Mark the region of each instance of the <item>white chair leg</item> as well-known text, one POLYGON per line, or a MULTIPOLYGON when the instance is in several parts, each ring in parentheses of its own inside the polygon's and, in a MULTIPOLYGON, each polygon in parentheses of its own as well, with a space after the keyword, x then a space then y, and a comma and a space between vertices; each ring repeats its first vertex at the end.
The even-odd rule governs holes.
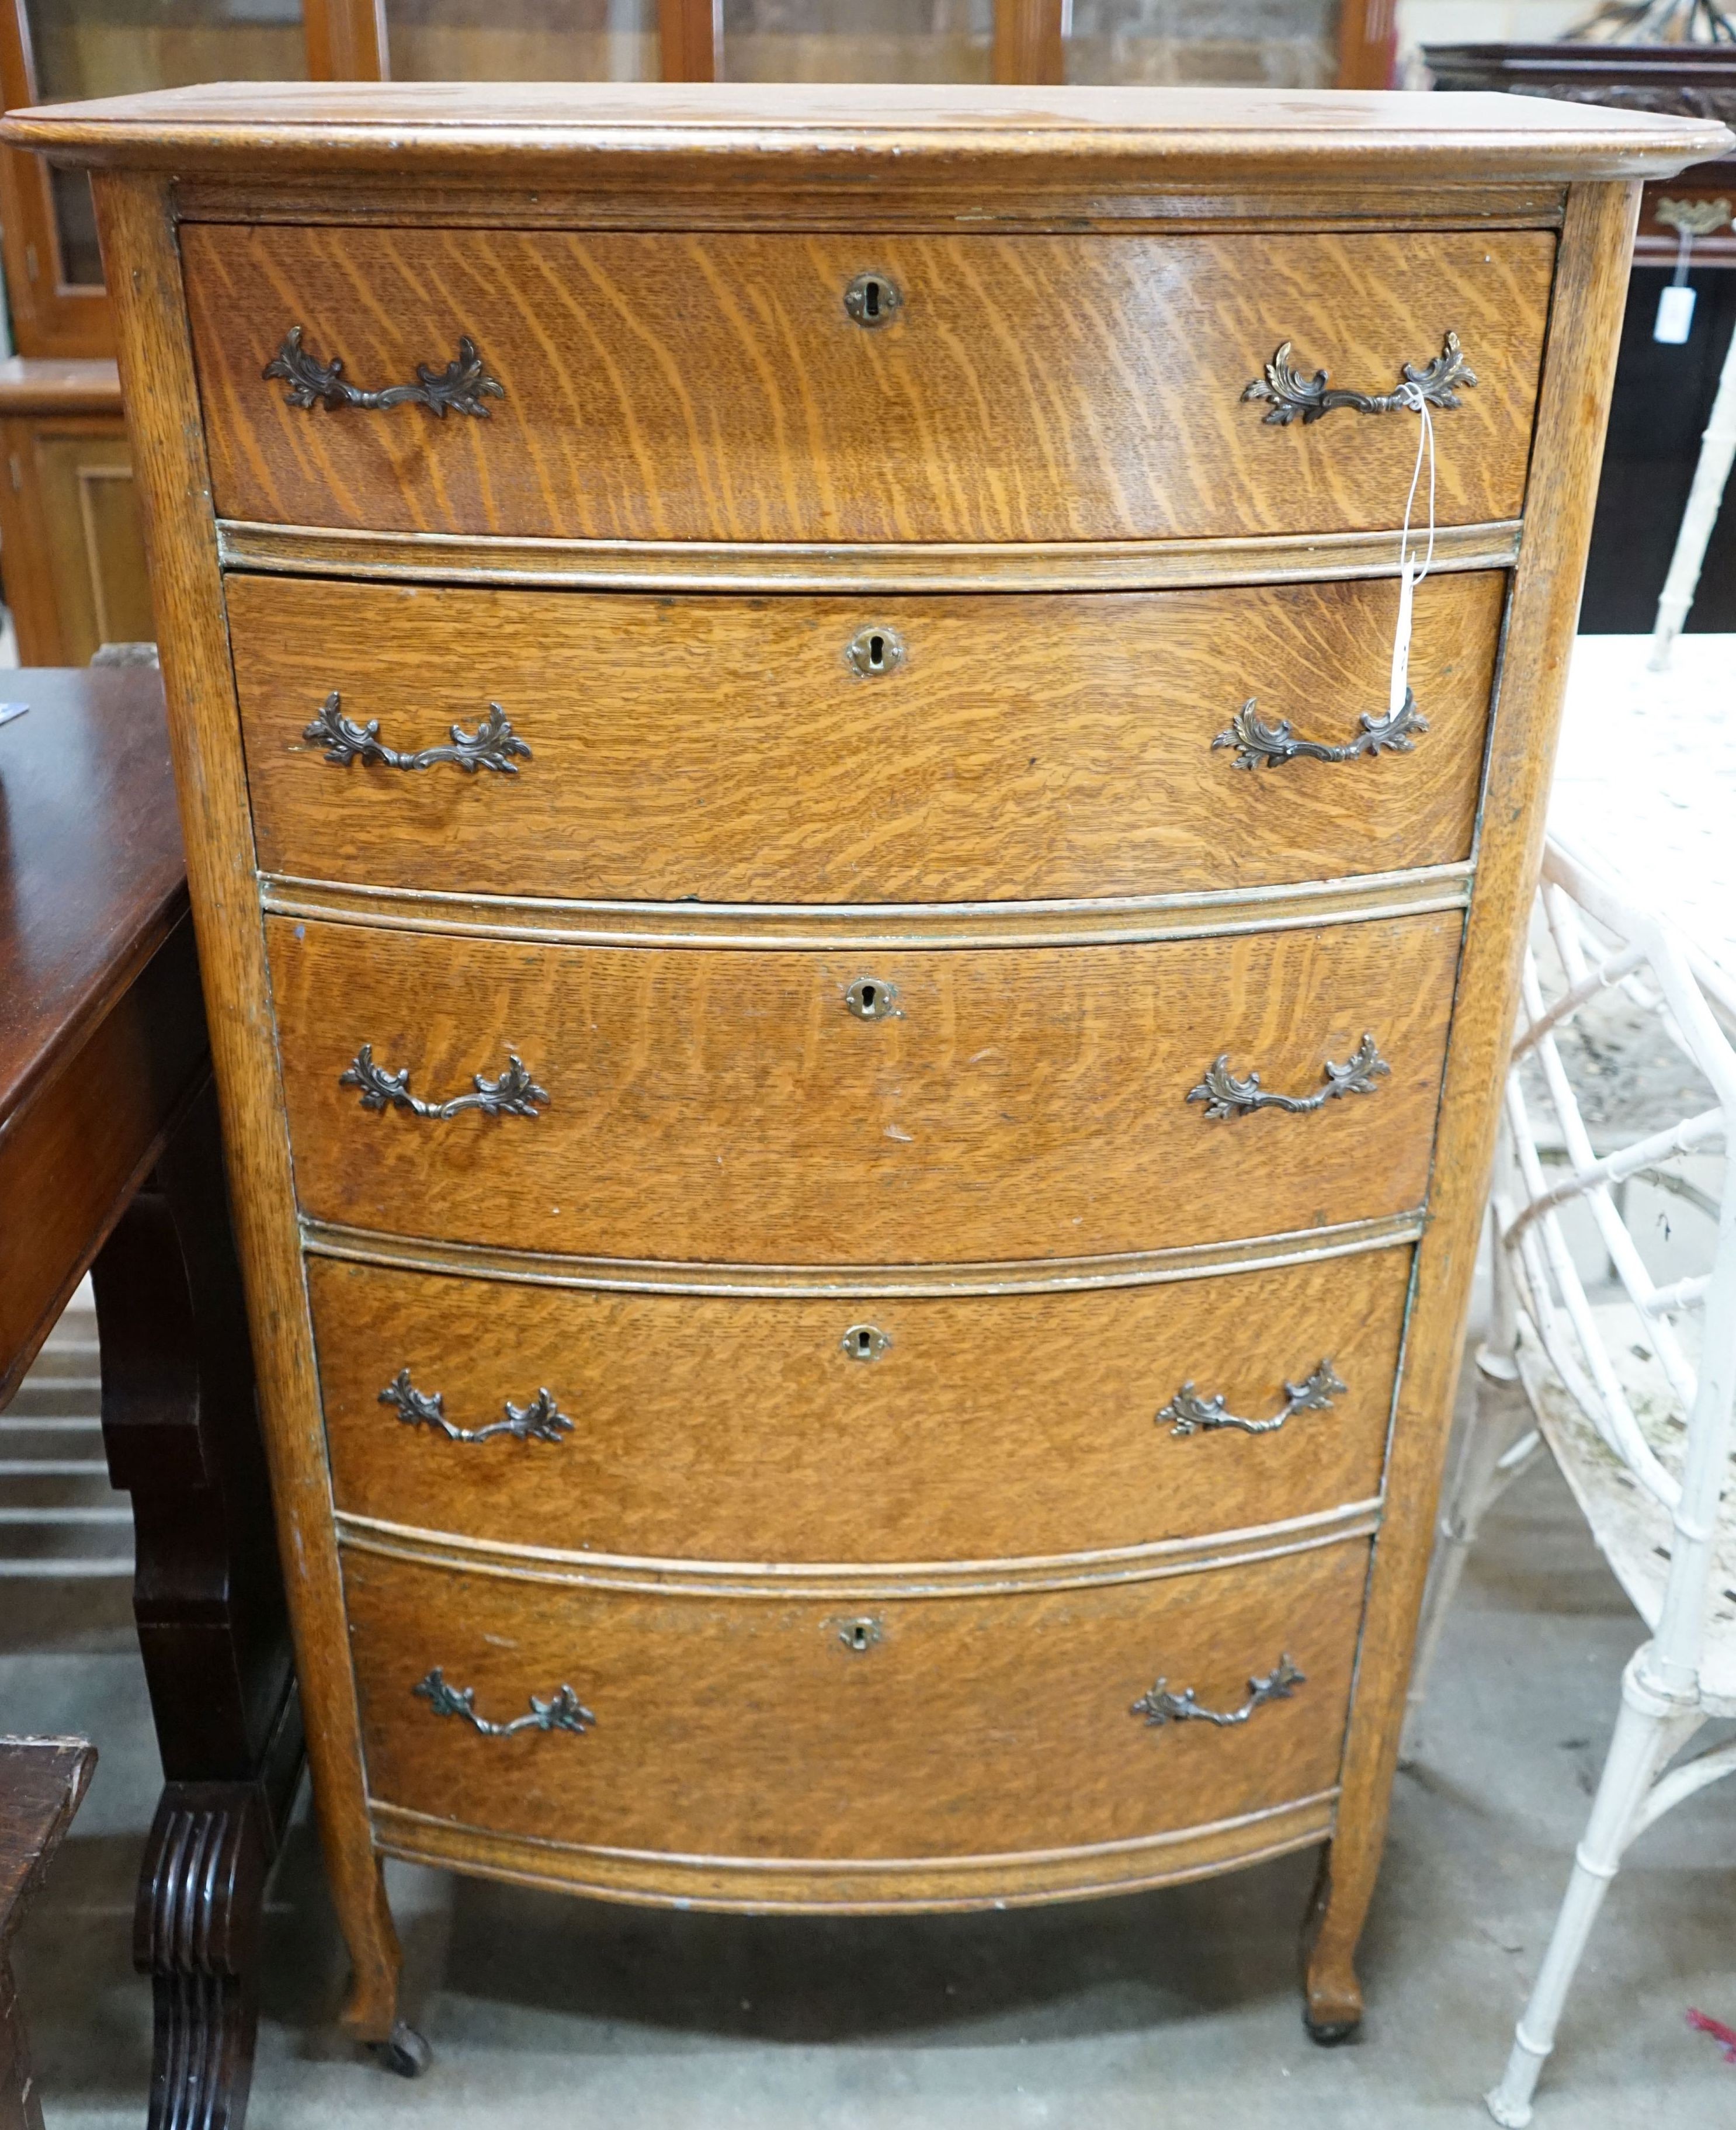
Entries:
POLYGON ((1621 1709, 1585 1835, 1576 1850, 1574 1868, 1537 1981, 1515 2031, 1514 2043, 1501 2082, 1486 2097, 1489 2113, 1507 2130, 1521 2130, 1532 2121, 1531 2098, 1543 2063, 1552 2051, 1561 2012, 1601 1904, 1658 1770, 1699 1725, 1694 1703, 1661 1693, 1643 1676, 1648 1645, 1632 1658, 1623 1675, 1621 1709))

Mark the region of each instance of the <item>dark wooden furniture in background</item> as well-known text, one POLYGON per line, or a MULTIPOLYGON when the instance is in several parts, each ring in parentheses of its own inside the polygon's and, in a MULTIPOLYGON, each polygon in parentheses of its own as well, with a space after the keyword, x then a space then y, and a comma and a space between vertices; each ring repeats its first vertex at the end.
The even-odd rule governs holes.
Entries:
POLYGON ((10 1956, 13 1939, 87 1789, 97 1758, 95 1749, 83 1740, 0 1738, 0 2130, 44 2130, 41 2099, 33 2082, 26 2032, 15 1989, 10 1956))
POLYGON ((1028 90, 379 89, 181 91, 9 117, 7 141, 90 162, 112 261, 212 1031, 325 1852, 355 1970, 348 2027, 410 2058, 381 1861, 390 1855, 608 1897, 759 1911, 994 1906, 1157 1884, 1319 1845, 1305 2016, 1331 2042, 1361 2018, 1355 1951, 1379 1865, 1574 622, 1639 182, 1727 146, 1721 127, 1505 100, 1028 90), (1401 376, 1433 395, 1441 529, 1417 613, 1411 700, 1385 695, 1416 421, 1401 376))
MULTIPOLYGON (((1681 232, 1658 216, 1662 203, 1724 201, 1736 209, 1736 156, 1703 163, 1644 189, 1581 614, 1582 633, 1650 633, 1736 317, 1736 231, 1729 225, 1693 242, 1689 277, 1698 299, 1687 341, 1661 344, 1653 336, 1660 291, 1674 277, 1681 232)), ((1728 45, 1563 44, 1428 45, 1424 55, 1439 89, 1486 89, 1736 123, 1736 52, 1728 45)), ((1736 632, 1736 504, 1729 497, 1705 557, 1687 627, 1695 632, 1736 632)))
POLYGON ((134 1955, 154 1980, 156 2030, 150 2121, 160 2130, 236 2130, 245 2104, 253 2043, 252 1964, 265 1884, 300 1771, 300 1722, 227 1197, 159 676, 135 667, 87 671, 17 671, 4 675, 6 702, 29 708, 0 724, 0 1405, 10 1397, 81 1278, 92 1273, 102 1344, 103 1440, 113 1484, 131 1491, 136 1536, 136 1612, 165 1779, 141 1874, 134 1955))
POLYGON ((154 633, 148 578, 116 366, 109 358, 13 359, 0 362, 0 566, 17 632, 20 661, 29 667, 86 666, 103 644, 147 641, 154 633))

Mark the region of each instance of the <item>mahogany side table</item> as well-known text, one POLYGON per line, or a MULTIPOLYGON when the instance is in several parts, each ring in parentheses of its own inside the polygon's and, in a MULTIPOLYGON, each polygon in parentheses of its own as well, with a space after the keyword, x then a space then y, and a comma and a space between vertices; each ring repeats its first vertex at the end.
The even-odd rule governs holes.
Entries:
POLYGON ((227 1201, 159 676, 146 667, 0 672, 0 1406, 7 1401, 83 1274, 93 1273, 102 1351, 103 1439, 112 1481, 132 1494, 136 1549, 134 1607, 165 1779, 143 1863, 135 1925, 135 1961, 155 1982, 150 2130, 238 2130, 246 2106, 256 2023, 254 1961, 265 1887, 300 1775, 302 1730, 227 1201))

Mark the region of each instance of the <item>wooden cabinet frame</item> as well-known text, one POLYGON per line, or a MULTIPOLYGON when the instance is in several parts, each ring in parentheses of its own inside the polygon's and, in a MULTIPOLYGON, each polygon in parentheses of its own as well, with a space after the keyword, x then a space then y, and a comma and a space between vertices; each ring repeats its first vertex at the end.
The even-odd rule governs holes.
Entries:
MULTIPOLYGON (((39 157, 0 149, 0 230, 17 352, 29 357, 107 357, 114 354, 114 337, 105 289, 64 281, 49 170, 39 157)), ((315 80, 387 79, 390 65, 384 0, 303 0, 308 79, 315 80)), ((994 0, 994 80, 1005 84, 1057 84, 1064 79, 1063 0, 994 0)), ((722 0, 657 0, 662 77, 666 80, 707 81, 715 79, 722 34, 722 0)), ((1355 88, 1385 87, 1390 81, 1395 47, 1394 0, 1342 0, 1338 85, 1355 88)), ((0 96, 9 110, 41 100, 25 0, 0 0, 0 96)))

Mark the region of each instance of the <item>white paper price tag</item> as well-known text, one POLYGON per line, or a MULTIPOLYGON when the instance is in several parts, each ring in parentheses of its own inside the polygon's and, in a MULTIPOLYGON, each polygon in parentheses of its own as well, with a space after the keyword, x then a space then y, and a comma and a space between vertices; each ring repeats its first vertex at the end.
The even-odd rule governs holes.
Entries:
POLYGON ((1691 286, 1671 284, 1661 290, 1653 339, 1661 343, 1682 344, 1689 338, 1695 303, 1695 291, 1691 286))

